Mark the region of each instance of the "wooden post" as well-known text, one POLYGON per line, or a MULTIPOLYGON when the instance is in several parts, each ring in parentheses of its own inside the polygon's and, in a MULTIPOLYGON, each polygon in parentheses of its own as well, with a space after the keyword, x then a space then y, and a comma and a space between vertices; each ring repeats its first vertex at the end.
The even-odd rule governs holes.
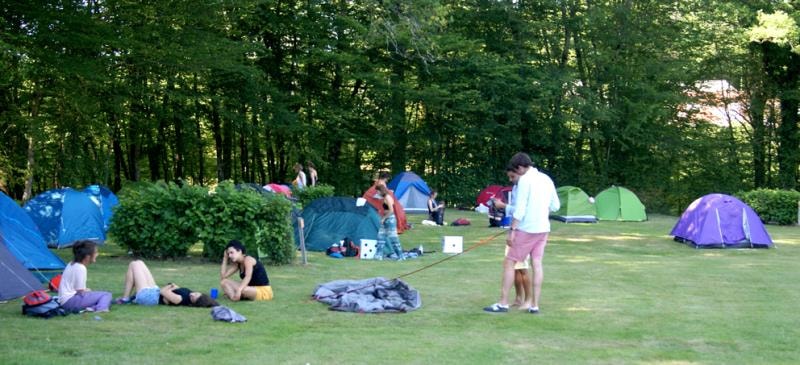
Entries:
POLYGON ((302 261, 303 265, 307 265, 307 259, 305 243, 304 236, 304 220, 302 217, 298 217, 299 236, 302 261))

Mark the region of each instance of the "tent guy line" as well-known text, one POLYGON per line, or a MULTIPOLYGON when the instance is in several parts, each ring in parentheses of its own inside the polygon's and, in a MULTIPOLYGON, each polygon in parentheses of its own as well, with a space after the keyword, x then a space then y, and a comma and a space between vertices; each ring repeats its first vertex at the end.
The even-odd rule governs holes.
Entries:
POLYGON ((501 230, 501 231, 485 238, 481 240, 477 243, 465 249, 461 252, 453 255, 451 255, 420 268, 398 276, 394 278, 377 282, 367 285, 331 295, 319 297, 313 297, 309 300, 316 301, 332 297, 338 297, 346 294, 364 289, 371 286, 376 286, 402 278, 407 277, 427 269, 464 254, 474 249, 484 245, 494 240, 494 239, 507 232, 507 230, 501 230))

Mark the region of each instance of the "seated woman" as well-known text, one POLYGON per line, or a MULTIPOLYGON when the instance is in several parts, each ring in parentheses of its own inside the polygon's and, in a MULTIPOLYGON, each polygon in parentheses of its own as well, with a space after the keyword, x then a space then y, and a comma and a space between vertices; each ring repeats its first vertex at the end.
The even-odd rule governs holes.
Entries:
POLYGON ((427 204, 429 215, 430 220, 434 221, 438 225, 443 225, 444 215, 444 204, 440 204, 435 200, 438 194, 435 190, 431 190, 427 204))
POLYGON ((244 299, 262 301, 270 300, 274 297, 267 273, 262 263, 255 258, 246 254, 246 249, 241 242, 235 240, 231 240, 226 247, 221 266, 221 286, 226 296, 233 301, 238 301, 244 299), (238 282, 227 278, 238 271, 241 281, 238 282))
POLYGON ((149 269, 142 260, 135 260, 129 264, 125 279, 125 285, 123 296, 115 301, 115 304, 120 304, 135 303, 140 305, 151 306, 160 304, 163 305, 174 305, 200 307, 213 307, 219 305, 216 301, 206 294, 192 291, 187 288, 183 288, 171 283, 159 289, 149 269), (136 295, 132 299, 130 295, 135 287, 136 295))
POLYGON ((98 255, 98 251, 94 242, 86 240, 80 240, 75 243, 72 248, 74 259, 66 267, 63 273, 58 292, 58 300, 62 307, 70 311, 81 311, 108 312, 111 302, 111 293, 102 291, 93 291, 86 287, 87 277, 87 266, 95 262, 98 255))

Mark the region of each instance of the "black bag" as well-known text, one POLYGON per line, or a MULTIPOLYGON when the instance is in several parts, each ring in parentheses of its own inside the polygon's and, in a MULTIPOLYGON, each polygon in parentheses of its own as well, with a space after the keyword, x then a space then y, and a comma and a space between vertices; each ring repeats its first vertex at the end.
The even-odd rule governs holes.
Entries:
POLYGON ((359 256, 359 252, 360 250, 359 246, 355 245, 353 241, 346 237, 342 246, 340 249, 341 254, 345 257, 354 257, 359 256))
POLYGON ((56 316, 65 316, 69 314, 69 312, 61 306, 55 298, 49 298, 44 301, 37 301, 38 304, 29 304, 26 302, 32 302, 27 298, 35 293, 31 293, 24 299, 22 307, 22 314, 34 317, 49 318, 56 316))

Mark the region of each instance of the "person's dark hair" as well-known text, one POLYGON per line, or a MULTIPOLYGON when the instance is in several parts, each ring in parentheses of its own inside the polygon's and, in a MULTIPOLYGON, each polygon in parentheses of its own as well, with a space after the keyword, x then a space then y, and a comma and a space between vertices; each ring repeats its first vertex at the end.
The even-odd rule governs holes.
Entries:
POLYGON ((524 167, 529 167, 533 166, 532 160, 528 154, 521 152, 519 152, 512 156, 512 157, 509 161, 509 165, 515 168, 524 167))
POLYGON ((387 180, 388 180, 391 178, 391 174, 389 172, 385 171, 382 171, 378 173, 378 179, 387 180))
POLYGON ((516 168, 510 164, 507 164, 505 170, 507 172, 516 172, 516 168))
POLYGON ((232 247, 237 250, 242 252, 242 254, 246 254, 246 250, 245 246, 239 241, 237 240, 232 240, 226 245, 225 250, 226 250, 231 247, 232 247))
POLYGON ((432 195, 437 194, 437 191, 433 189, 431 189, 430 192, 429 196, 434 196, 432 195))
POLYGON ((192 306, 197 307, 214 307, 219 305, 218 302, 211 298, 209 295, 202 293, 194 303, 192 303, 192 306))
POLYGON ((307 161, 306 164, 307 167, 311 168, 315 168, 315 166, 313 162, 309 161, 307 161))
POLYGON ((384 196, 389 194, 389 190, 388 189, 385 185, 380 184, 376 186, 376 188, 380 193, 384 195, 384 196))
POLYGON ((74 262, 82 262, 85 258, 94 254, 96 249, 96 243, 92 241, 88 240, 79 240, 73 244, 72 250, 74 257, 74 262))

